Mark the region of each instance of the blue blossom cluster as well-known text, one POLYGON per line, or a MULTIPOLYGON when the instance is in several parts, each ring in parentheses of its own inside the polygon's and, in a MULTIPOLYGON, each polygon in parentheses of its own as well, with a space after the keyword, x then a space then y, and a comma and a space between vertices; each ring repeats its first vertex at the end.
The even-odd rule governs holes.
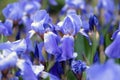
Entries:
MULTIPOLYGON (((45 9, 41 8, 46 0, 18 0, 17 2, 11 3, 6 6, 2 11, 4 18, 4 20, 0 22, 0 76, 0 80, 120 80, 120 67, 119 63, 120 53, 120 23, 120 2, 112 0, 94 0, 88 1, 90 0, 65 0, 64 5, 56 16, 52 17, 50 16, 52 15, 47 8, 45 9), (52 20, 56 17, 56 21, 52 20)), ((50 5, 47 7, 55 6, 55 7, 59 6, 58 0, 48 0, 50 5)))

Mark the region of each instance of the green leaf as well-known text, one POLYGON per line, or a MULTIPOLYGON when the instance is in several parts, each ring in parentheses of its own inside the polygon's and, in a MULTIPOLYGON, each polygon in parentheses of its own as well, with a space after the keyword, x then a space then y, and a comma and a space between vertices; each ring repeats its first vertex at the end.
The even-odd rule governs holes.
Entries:
POLYGON ((82 37, 79 33, 75 38, 75 42, 74 47, 75 52, 79 53, 78 54, 78 58, 77 56, 78 59, 82 59, 81 53, 84 53, 85 51, 84 47, 85 48, 84 44, 84 40, 83 35, 82 37))
POLYGON ((77 51, 78 55, 77 59, 81 59, 82 60, 83 59, 82 54, 85 54, 85 56, 89 57, 90 51, 91 53, 90 49, 91 45, 90 47, 88 40, 82 35, 78 34, 75 38, 75 44, 74 49, 76 53, 77 51))
POLYGON ((76 80, 76 78, 72 71, 69 70, 67 74, 67 76, 68 80, 76 80))

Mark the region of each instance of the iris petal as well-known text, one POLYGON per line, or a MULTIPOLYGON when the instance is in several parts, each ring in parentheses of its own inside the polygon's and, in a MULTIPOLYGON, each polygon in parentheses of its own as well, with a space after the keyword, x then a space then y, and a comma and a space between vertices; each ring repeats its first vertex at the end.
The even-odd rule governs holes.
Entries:
POLYGON ((16 52, 11 52, 8 56, 0 60, 0 70, 3 70, 8 68, 11 67, 15 66, 17 62, 18 57, 17 56, 16 52))
POLYGON ((58 58, 59 61, 62 61, 70 59, 74 57, 73 55, 74 51, 74 40, 73 36, 66 35, 65 34, 61 40, 61 46, 60 47, 62 52, 60 56, 58 58))
POLYGON ((59 53, 59 50, 58 45, 60 40, 59 39, 58 35, 56 35, 56 34, 52 32, 48 32, 44 34, 44 44, 45 48, 48 53, 53 54, 59 53))
POLYGON ((106 48, 105 53, 108 57, 113 58, 120 58, 120 46, 117 45, 120 44, 120 33, 119 31, 116 37, 112 43, 106 48), (117 46, 117 47, 116 48, 116 46, 117 46))

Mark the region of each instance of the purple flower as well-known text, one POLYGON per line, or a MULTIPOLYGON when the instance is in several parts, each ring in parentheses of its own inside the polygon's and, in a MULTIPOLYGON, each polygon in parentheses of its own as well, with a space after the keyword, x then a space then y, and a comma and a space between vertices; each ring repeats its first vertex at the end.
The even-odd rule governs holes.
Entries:
POLYGON ((57 55, 57 60, 60 61, 64 61, 74 58, 73 54, 74 52, 74 40, 73 36, 68 35, 64 35, 62 39, 61 37, 61 43, 60 48, 62 52, 61 53, 58 57, 57 55))
POLYGON ((108 23, 112 21, 115 17, 116 16, 112 13, 105 10, 103 15, 104 21, 104 23, 108 23))
POLYGON ((12 20, 6 19, 7 20, 3 23, 0 22, 0 27, 1 25, 0 30, 0 34, 2 34, 6 36, 8 36, 12 34, 12 30, 13 24, 12 20))
POLYGON ((22 9, 26 15, 28 14, 32 14, 36 12, 38 10, 39 10, 41 6, 39 2, 34 0, 28 1, 30 0, 20 0, 19 2, 22 9))
POLYGON ((113 18, 114 20, 114 15, 115 7, 114 0, 99 0, 98 3, 98 5, 97 6, 99 11, 102 10, 102 14, 100 15, 103 15, 104 22, 105 24, 109 23, 113 18))
POLYGON ((105 53, 108 57, 113 58, 120 58, 120 46, 117 44, 120 44, 120 39, 119 41, 120 37, 120 32, 118 31, 116 32, 115 32, 112 38, 115 38, 113 42, 105 49, 105 53))
POLYGON ((85 9, 85 1, 83 0, 65 0, 65 6, 63 7, 61 12, 64 13, 67 9, 71 8, 76 9, 85 9))
POLYGON ((35 52, 34 53, 36 58, 40 58, 39 59, 40 62, 44 62, 45 61, 43 56, 42 53, 42 49, 44 45, 44 43, 42 42, 38 43, 37 41, 35 47, 35 52))
POLYGON ((118 64, 114 64, 116 63, 112 60, 108 60, 106 63, 102 64, 94 64, 91 66, 89 66, 91 67, 87 69, 87 80, 119 80, 120 78, 120 66, 118 64))
POLYGON ((50 31, 46 33, 44 33, 44 46, 46 51, 51 54, 56 54, 60 53, 59 47, 58 46, 60 41, 58 35, 57 35, 54 33, 50 31))
POLYGON ((31 18, 33 21, 31 25, 33 30, 38 33, 43 34, 45 32, 46 28, 45 27, 49 26, 50 28, 51 26, 50 27, 52 20, 51 19, 49 16, 49 14, 46 14, 48 13, 44 10, 39 10, 41 11, 36 11, 35 13, 31 18))
POLYGON ((99 29, 99 22, 97 18, 97 16, 93 15, 91 15, 89 19, 89 28, 90 30, 94 30, 94 28, 95 26, 98 31, 99 29))
POLYGON ((76 35, 79 31, 82 25, 82 23, 79 15, 77 15, 74 13, 70 13, 65 17, 64 21, 58 23, 58 25, 62 33, 65 34, 76 35))
POLYGON ((22 22, 25 27, 24 28, 26 33, 27 33, 32 29, 31 24, 32 24, 32 20, 27 16, 23 16, 22 18, 22 22))
POLYGON ((7 18, 17 21, 15 20, 20 20, 22 17, 23 16, 23 12, 21 8, 19 3, 15 2, 17 3, 9 4, 4 8, 2 12, 6 19, 7 18))
POLYGON ((97 5, 100 10, 101 8, 106 10, 112 12, 115 10, 114 0, 99 0, 98 3, 98 5, 97 5))
POLYGON ((113 34, 111 38, 112 39, 114 40, 119 32, 120 30, 118 30, 120 29, 116 30, 113 34))
POLYGON ((26 40, 24 38, 23 40, 19 40, 12 42, 8 42, 10 41, 3 43, 1 43, 0 46, 0 50, 7 49, 11 51, 16 51, 19 55, 21 53, 25 53, 27 47, 26 42, 26 40))
POLYGON ((23 80, 37 80, 37 78, 32 69, 31 64, 26 61, 21 59, 22 60, 18 60, 17 65, 17 66, 21 71, 21 73, 23 80))
POLYGON ((12 53, 8 53, 10 54, 5 57, 1 59, 0 60, 0 70, 2 70, 12 67, 16 66, 17 61, 18 57, 16 53, 17 52, 10 52, 12 53))
POLYGON ((73 60, 71 64, 71 68, 72 70, 75 74, 79 74, 83 72, 87 67, 85 63, 86 62, 83 62, 79 60, 77 61, 73 60))

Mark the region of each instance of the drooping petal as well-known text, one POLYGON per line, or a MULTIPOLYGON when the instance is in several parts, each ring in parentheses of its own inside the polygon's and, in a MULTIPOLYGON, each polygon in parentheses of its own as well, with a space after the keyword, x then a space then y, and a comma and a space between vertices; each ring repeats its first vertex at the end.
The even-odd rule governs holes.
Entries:
POLYGON ((7 33, 5 33, 3 34, 8 36, 12 34, 14 32, 12 31, 13 25, 13 21, 8 19, 7 18, 4 24, 5 28, 7 29, 7 33))
POLYGON ((115 39, 114 40, 105 50, 105 53, 108 57, 113 58, 120 58, 120 46, 117 44, 120 44, 120 32, 118 32, 115 39))
POLYGON ((18 53, 24 53, 25 52, 27 47, 26 44, 26 40, 24 39, 20 40, 17 41, 13 42, 12 41, 11 48, 9 49, 16 51, 18 53))
POLYGON ((20 3, 15 2, 17 3, 9 4, 4 8, 2 12, 6 19, 7 18, 14 20, 18 20, 22 18, 23 14, 22 10, 19 4, 20 3))
POLYGON ((3 23, 1 21, 0 24, 0 34, 8 33, 7 32, 7 31, 3 23))
POLYGON ((9 49, 11 51, 16 51, 18 53, 24 53, 25 52, 27 47, 26 44, 26 40, 24 39, 22 40, 18 40, 14 42, 8 42, 10 41, 3 43, 1 43, 0 46, 0 50, 7 49, 9 49))
POLYGON ((108 60, 106 63, 102 64, 94 64, 87 69, 87 79, 90 80, 119 80, 120 76, 120 65, 116 64, 113 60, 108 60))
POLYGON ((58 61, 64 61, 70 59, 71 59, 75 56, 73 56, 74 50, 74 40, 73 36, 66 35, 65 34, 61 40, 61 46, 60 47, 62 52, 61 53, 59 57, 58 55, 58 61))
POLYGON ((49 24, 47 25, 51 24, 51 20, 52 22, 51 18, 50 18, 48 13, 44 10, 39 10, 41 11, 36 11, 35 13, 31 18, 33 21, 31 25, 33 30, 36 30, 34 31, 42 34, 46 31, 45 30, 44 24, 49 24))
POLYGON ((60 50, 59 49, 58 45, 60 40, 59 39, 58 35, 57 35, 54 33, 50 31, 50 32, 45 33, 44 36, 44 43, 45 49, 48 53, 53 54, 59 53, 60 50))
POLYGON ((37 78, 34 73, 32 69, 31 64, 30 65, 27 61, 23 60, 18 60, 17 65, 17 66, 21 71, 21 73, 23 80, 37 80, 37 78))
POLYGON ((17 61, 18 57, 16 53, 17 52, 10 52, 12 53, 8 53, 10 54, 4 58, 0 60, 0 70, 2 70, 12 67, 16 66, 17 61))
POLYGON ((3 34, 4 36, 8 36, 12 34, 13 21, 12 20, 6 19, 4 23, 1 23, 0 21, 0 34, 3 34))

